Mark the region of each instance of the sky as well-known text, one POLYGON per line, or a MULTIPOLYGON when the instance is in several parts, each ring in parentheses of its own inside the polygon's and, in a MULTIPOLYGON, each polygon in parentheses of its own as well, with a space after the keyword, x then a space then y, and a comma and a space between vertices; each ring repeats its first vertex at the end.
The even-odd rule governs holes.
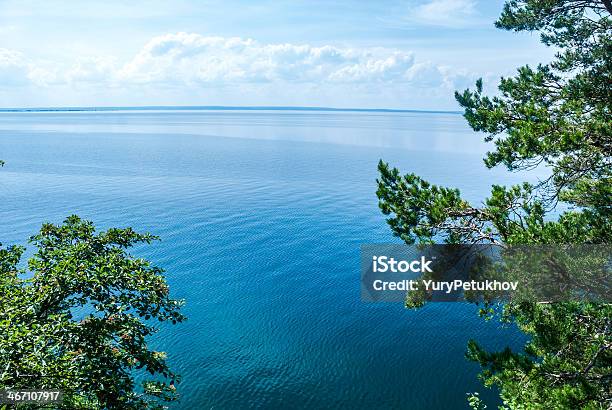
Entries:
POLYGON ((151 0, 113 1, 0 0, 0 107, 140 106, 161 105, 289 106, 309 106, 442 110, 458 110, 452 92, 472 86, 476 78, 483 77, 488 92, 495 92, 499 77, 512 75, 518 66, 550 61, 554 52, 541 44, 537 33, 517 33, 496 29, 493 24, 503 5, 503 0, 401 0, 381 1, 347 0, 261 1, 151 0))

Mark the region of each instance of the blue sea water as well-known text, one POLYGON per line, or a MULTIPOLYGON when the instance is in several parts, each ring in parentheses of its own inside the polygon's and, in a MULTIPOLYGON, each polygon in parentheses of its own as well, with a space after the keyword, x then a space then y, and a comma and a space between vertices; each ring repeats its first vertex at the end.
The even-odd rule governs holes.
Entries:
POLYGON ((463 358, 467 342, 471 337, 490 349, 521 345, 525 338, 517 330, 479 319, 474 306, 456 303, 436 303, 416 311, 406 310, 401 304, 361 302, 359 282, 359 247, 361 243, 396 242, 377 206, 376 190, 377 162, 381 158, 407 172, 415 172, 435 183, 459 187, 465 197, 477 203, 485 198, 492 183, 511 183, 538 175, 511 175, 500 169, 487 170, 480 160, 488 147, 469 129, 460 115, 439 113, 172 110, 162 111, 53 112, 0 113, 0 156, 7 164, 0 171, 0 240, 5 244, 22 244, 45 222, 58 223, 72 213, 94 221, 101 228, 129 226, 161 236, 162 241, 134 251, 166 269, 173 296, 186 299, 187 323, 163 326, 151 344, 168 352, 170 365, 182 376, 180 402, 171 406, 176 409, 225 408, 390 408, 435 409, 466 408, 465 392, 479 391, 489 403, 496 404, 495 392, 483 388, 477 379, 478 366, 463 358))

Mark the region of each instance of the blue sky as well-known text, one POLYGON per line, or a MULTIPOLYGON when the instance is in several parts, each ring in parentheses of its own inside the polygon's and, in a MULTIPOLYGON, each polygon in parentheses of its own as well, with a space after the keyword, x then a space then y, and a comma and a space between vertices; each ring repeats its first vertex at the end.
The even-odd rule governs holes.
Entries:
POLYGON ((452 90, 469 87, 479 76, 493 90, 499 76, 512 74, 517 66, 549 61, 553 51, 540 45, 537 34, 507 32, 495 29, 492 25, 504 2, 500 0, 293 1, 189 1, 185 0, 109 1, 0 0, 0 107, 151 105, 283 105, 423 109, 457 109, 452 90))

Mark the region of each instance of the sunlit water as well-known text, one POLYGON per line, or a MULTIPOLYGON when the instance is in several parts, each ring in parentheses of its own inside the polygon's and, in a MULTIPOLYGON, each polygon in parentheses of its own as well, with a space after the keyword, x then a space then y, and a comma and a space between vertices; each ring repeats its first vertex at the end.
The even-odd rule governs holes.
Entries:
POLYGON ((457 114, 239 111, 204 111, 124 112, 0 113, 0 159, 7 161, 0 173, 0 240, 5 244, 22 243, 46 221, 58 223, 72 213, 94 221, 101 228, 129 226, 161 236, 162 241, 135 251, 165 269, 174 296, 188 301, 183 311, 189 318, 185 324, 164 326, 151 344, 168 352, 171 366, 182 375, 181 400, 174 408, 416 408, 466 408, 465 392, 479 391, 491 402, 496 394, 483 388, 477 380, 478 366, 463 359, 467 342, 472 337, 491 349, 519 345, 523 338, 517 331, 479 320, 473 305, 435 303, 413 312, 398 304, 376 304, 361 302, 359 282, 359 244, 377 242, 395 242, 376 204, 376 165, 380 157, 407 172, 415 172, 435 183, 459 187, 465 197, 478 203, 485 197, 492 183, 510 183, 521 179, 502 170, 486 170, 481 159, 487 148, 457 114))

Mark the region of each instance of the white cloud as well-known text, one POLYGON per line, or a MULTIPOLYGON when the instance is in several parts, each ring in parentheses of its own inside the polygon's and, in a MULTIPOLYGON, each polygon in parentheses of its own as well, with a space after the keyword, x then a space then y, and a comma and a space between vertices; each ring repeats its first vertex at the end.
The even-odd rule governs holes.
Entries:
POLYGON ((28 67, 23 55, 21 53, 3 48, 0 48, 0 86, 4 87, 9 86, 17 86, 29 83, 28 72, 28 67))
POLYGON ((448 79, 447 71, 431 63, 415 61, 413 53, 394 49, 337 47, 328 45, 318 46, 303 44, 262 44, 252 39, 213 37, 181 32, 154 37, 129 61, 120 64, 114 57, 102 57, 77 60, 62 67, 56 62, 28 62, 21 53, 0 48, 0 72, 6 84, 21 85, 29 81, 37 86, 84 83, 105 86, 134 86, 152 84, 163 84, 169 86, 222 86, 240 83, 274 83, 281 82, 323 84, 344 83, 379 83, 408 84, 422 87, 443 85, 448 79))
POLYGON ((66 71, 64 79, 69 83, 86 83, 90 84, 103 83, 116 83, 116 73, 118 68, 115 59, 111 58, 98 57, 96 58, 84 59, 80 60, 73 64, 71 68, 66 71))
POLYGON ((215 83, 254 82, 269 82, 280 81, 303 82, 400 81, 404 82, 408 80, 407 74, 414 63, 413 53, 384 49, 365 49, 341 48, 327 45, 318 47, 309 45, 289 44, 261 44, 251 39, 214 37, 207 37, 197 34, 177 33, 156 37, 149 41, 133 60, 126 64, 118 73, 120 79, 137 83, 158 82, 215 83))
POLYGON ((408 20, 417 24, 459 28, 467 26, 474 22, 477 13, 475 0, 430 0, 428 2, 414 6, 409 15, 408 20))
POLYGON ((16 87, 28 85, 45 86, 57 82, 57 74, 49 64, 45 63, 35 63, 29 60, 20 52, 3 48, 0 48, 0 87, 16 87))
MULTIPOLYGON (((2 105, 13 106, 20 86, 32 95, 55 95, 58 101, 64 101, 62 96, 71 96, 73 104, 97 105, 101 99, 106 103, 135 100, 140 104, 149 101, 164 105, 175 103, 202 103, 240 105, 261 99, 261 104, 324 105, 342 105, 415 106, 417 101, 421 107, 425 99, 452 101, 452 91, 472 76, 426 61, 418 61, 411 51, 387 48, 365 48, 283 43, 279 44, 267 44, 244 38, 204 36, 198 34, 180 32, 153 37, 132 57, 122 61, 112 56, 89 58, 63 59, 59 61, 28 60, 22 53, 0 48, 0 89, 11 86, 12 94, 4 93, 2 105)), ((58 106, 68 103, 54 102, 58 106)))

